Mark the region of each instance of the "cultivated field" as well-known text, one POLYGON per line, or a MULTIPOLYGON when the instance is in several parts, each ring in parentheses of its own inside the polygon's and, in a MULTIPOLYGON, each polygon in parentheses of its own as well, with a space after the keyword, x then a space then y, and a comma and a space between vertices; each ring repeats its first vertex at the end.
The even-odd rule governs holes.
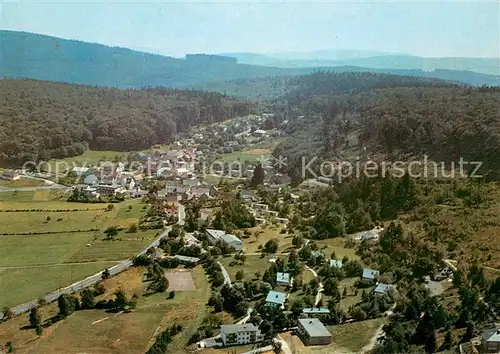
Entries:
MULTIPOLYGON (((167 299, 166 293, 158 294, 139 298, 136 309, 129 313, 107 313, 102 310, 88 310, 75 312, 66 319, 58 322, 45 329, 41 337, 37 339, 33 329, 23 330, 19 328, 28 324, 28 315, 26 314, 0 324, 0 343, 13 342, 16 352, 23 353, 66 353, 70 354, 83 353, 144 353, 154 341, 154 337, 174 323, 179 323, 183 325, 183 331, 175 337, 169 348, 175 353, 188 353, 184 348, 188 338, 192 335, 209 310, 205 305, 210 294, 206 277, 202 268, 198 267, 190 271, 197 290, 176 292, 175 299, 167 299)), ((133 268, 103 282, 106 289, 106 294, 99 298, 111 298, 114 291, 121 287, 125 289, 128 297, 134 294, 141 294, 144 285, 142 281, 144 268, 133 268)), ((55 314, 56 308, 54 303, 43 308, 42 311, 46 316, 55 314)))
POLYGON ((153 240, 158 231, 140 231, 136 233, 129 233, 122 231, 112 240, 105 240, 104 229, 109 226, 127 227, 138 222, 138 218, 145 213, 139 200, 129 200, 115 205, 112 211, 106 211, 107 204, 69 203, 65 201, 66 195, 60 192, 48 191, 32 191, 34 192, 0 193, 0 233, 17 233, 17 235, 0 235, 0 307, 17 305, 41 296, 60 287, 73 283, 132 256, 153 240), (5 210, 42 210, 40 211, 6 212, 5 210), (81 232, 88 229, 96 229, 99 231, 81 232), (77 211, 54 211, 67 209, 77 211), (20 233, 32 233, 27 236, 20 233))

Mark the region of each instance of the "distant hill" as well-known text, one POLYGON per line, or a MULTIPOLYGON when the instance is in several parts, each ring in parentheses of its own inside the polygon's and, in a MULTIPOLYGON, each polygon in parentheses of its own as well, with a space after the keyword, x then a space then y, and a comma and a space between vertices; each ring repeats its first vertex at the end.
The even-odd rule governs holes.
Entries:
POLYGON ((460 81, 473 85, 500 85, 500 77, 460 71, 445 71, 427 72, 416 70, 406 72, 401 70, 365 68, 349 66, 323 67, 323 64, 303 63, 304 67, 288 68, 271 67, 269 63, 251 65, 237 62, 226 56, 195 54, 182 59, 146 53, 133 50, 30 33, 1 30, 0 35, 2 50, 0 64, 0 77, 25 78, 81 84, 126 88, 136 88, 160 86, 182 88, 206 88, 214 87, 217 91, 225 92, 220 83, 235 80, 302 75, 312 73, 320 66, 325 70, 338 72, 353 71, 363 71, 429 77, 436 77, 446 80, 460 81))
MULTIPOLYGON (((365 73, 385 75, 394 75, 406 77, 412 77, 416 80, 407 80, 407 86, 412 86, 421 82, 442 81, 457 83, 466 83, 470 85, 479 86, 485 85, 490 86, 500 86, 500 76, 498 77, 465 71, 439 70, 432 72, 427 72, 420 70, 379 69, 343 66, 345 67, 325 68, 318 68, 315 72, 324 72, 352 74, 357 73, 365 73)), ((295 76, 274 76, 270 77, 231 80, 227 81, 204 83, 195 84, 190 87, 200 90, 205 90, 219 92, 238 97, 254 99, 262 99, 275 98, 291 92, 295 86, 295 76)), ((332 80, 343 77, 350 77, 348 76, 338 76, 337 78, 333 77, 332 80)), ((354 75, 350 78, 358 77, 354 75)))
POLYGON ((256 53, 226 53, 223 55, 235 57, 241 63, 255 65, 261 65, 278 67, 283 68, 296 68, 313 66, 319 67, 354 66, 366 68, 389 69, 397 69, 431 71, 441 69, 445 70, 470 71, 490 75, 500 76, 500 58, 429 58, 400 54, 389 54, 380 52, 332 51, 318 51, 320 52, 302 53, 281 53, 265 55, 256 53))
POLYGON ((201 82, 220 81, 261 76, 305 74, 312 71, 312 68, 300 69, 281 69, 239 64, 227 58, 214 56, 190 55, 185 59, 181 59, 135 51, 128 49, 64 39, 31 33, 10 31, 0 31, 0 40, 2 44, 2 59, 0 63, 0 76, 65 82, 90 85, 110 86, 121 88, 138 88, 148 86, 163 86, 172 87, 185 86, 201 82))

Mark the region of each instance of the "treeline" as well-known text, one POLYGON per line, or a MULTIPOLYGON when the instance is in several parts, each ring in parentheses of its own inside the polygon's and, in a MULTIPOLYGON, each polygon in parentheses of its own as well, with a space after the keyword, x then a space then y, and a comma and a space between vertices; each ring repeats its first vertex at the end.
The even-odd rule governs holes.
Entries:
POLYGON ((171 143, 177 133, 185 132, 193 125, 208 122, 222 121, 238 115, 244 115, 250 112, 250 103, 236 100, 222 94, 162 88, 151 88, 140 90, 122 90, 30 80, 2 79, 0 83, 0 90, 2 94, 2 104, 0 108, 0 166, 20 165, 25 161, 47 161, 52 158, 62 158, 81 154, 87 149, 127 151, 145 149, 157 144, 171 143))

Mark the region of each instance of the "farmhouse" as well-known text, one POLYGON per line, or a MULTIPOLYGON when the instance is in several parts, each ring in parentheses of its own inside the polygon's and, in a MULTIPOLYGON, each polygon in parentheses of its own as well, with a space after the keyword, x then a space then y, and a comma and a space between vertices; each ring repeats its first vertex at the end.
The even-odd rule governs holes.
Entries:
POLYGON ((209 242, 213 245, 219 240, 223 241, 225 243, 230 246, 231 246, 237 251, 241 251, 242 249, 242 242, 239 238, 234 235, 230 234, 226 234, 225 231, 212 229, 206 229, 205 233, 209 242))
POLYGON ((221 331, 221 338, 224 345, 225 346, 250 344, 262 341, 263 336, 259 329, 254 324, 249 323, 247 324, 235 324, 223 325, 220 327, 221 331))
POLYGON ((307 318, 305 319, 298 319, 298 333, 302 340, 305 345, 326 345, 332 343, 332 335, 326 328, 319 319, 315 318, 307 318))
POLYGON ((286 298, 287 294, 285 293, 274 291, 270 291, 267 296, 266 299, 266 303, 273 305, 278 305, 282 308, 283 308, 286 298))
POLYGON ((277 272, 276 281, 278 286, 286 286, 290 285, 290 274, 288 273, 277 272))
POLYGON ((483 336, 483 347, 485 352, 488 353, 500 353, 500 327, 498 328, 493 328, 485 330, 484 329, 483 336))

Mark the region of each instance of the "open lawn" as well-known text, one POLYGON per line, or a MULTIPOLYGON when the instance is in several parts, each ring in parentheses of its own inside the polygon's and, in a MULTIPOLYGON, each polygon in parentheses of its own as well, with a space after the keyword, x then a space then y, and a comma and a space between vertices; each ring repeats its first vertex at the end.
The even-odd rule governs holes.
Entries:
POLYGON ((239 270, 243 270, 244 274, 244 280, 250 280, 255 279, 255 273, 259 272, 261 277, 271 264, 269 257, 261 258, 257 255, 251 255, 247 256, 244 264, 239 264, 241 262, 235 261, 233 257, 223 257, 218 259, 224 266, 233 282, 236 278, 236 274, 239 270), (231 266, 232 262, 237 263, 231 266))
POLYGON ((29 301, 42 296, 61 287, 67 286, 86 277, 94 274, 106 268, 114 265, 114 263, 106 262, 108 263, 102 262, 98 263, 74 264, 66 264, 27 268, 0 268, 0 308, 7 306, 15 306, 29 301))
MULTIPOLYGON (((154 337, 176 322, 183 325, 183 331, 175 337, 169 348, 173 353, 186 353, 185 344, 209 311, 205 305, 210 294, 209 287, 203 268, 199 267, 191 271, 197 289, 183 292, 177 291, 174 299, 167 299, 167 293, 156 294, 146 297, 140 297, 137 303, 137 308, 129 313, 108 313, 102 310, 89 310, 79 311, 45 329, 41 337, 37 338, 33 329, 23 330, 19 328, 28 324, 28 315, 26 314, 0 324, 0 343, 13 342, 16 352, 27 353, 144 353, 154 342, 154 337)), ((103 282, 107 293, 99 298, 111 298, 114 291, 121 287, 125 289, 128 297, 134 294, 141 294, 143 286, 142 279, 144 268, 132 268, 103 282)), ((54 315, 57 308, 56 304, 51 304, 41 309, 45 319, 50 315, 54 315)))
MULTIPOLYGON (((279 226, 275 226, 262 228, 261 225, 253 228, 247 229, 251 234, 247 239, 245 235, 243 237, 243 248, 245 253, 251 253, 260 252, 259 248, 258 250, 259 245, 264 245, 268 241, 272 239, 276 239, 279 245, 278 249, 278 253, 290 252, 291 249, 293 249, 292 242, 293 235, 284 234, 280 233, 281 227, 279 226)), ((239 230, 242 232, 245 230, 239 230)))
POLYGON ((332 252, 335 252, 337 259, 341 259, 346 255, 350 260, 354 259, 358 260, 360 257, 355 254, 355 248, 345 248, 345 239, 341 237, 337 237, 339 238, 335 238, 323 240, 316 240, 314 241, 318 246, 320 250, 324 253, 326 258, 330 259, 332 252))

